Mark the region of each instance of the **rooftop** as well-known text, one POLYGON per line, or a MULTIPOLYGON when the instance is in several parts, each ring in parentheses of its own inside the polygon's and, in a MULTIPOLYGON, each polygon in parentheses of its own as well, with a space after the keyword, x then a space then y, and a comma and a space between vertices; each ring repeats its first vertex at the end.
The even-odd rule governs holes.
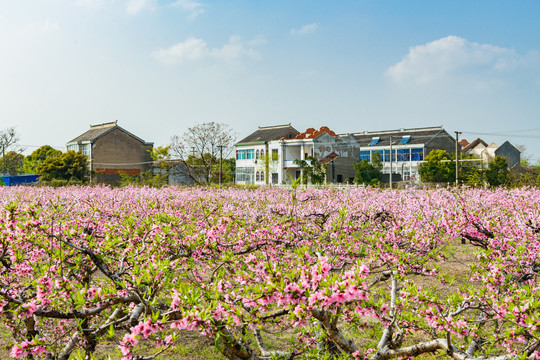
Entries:
POLYGON ((376 131, 357 133, 353 134, 355 138, 359 141, 361 147, 368 146, 390 146, 390 138, 391 136, 393 145, 406 144, 424 144, 430 140, 440 135, 450 136, 443 128, 441 125, 436 127, 431 127, 391 130, 376 131))
POLYGON ((103 123, 102 124, 90 125, 90 129, 82 134, 73 139, 67 143, 68 145, 73 143, 86 142, 93 142, 98 139, 117 128, 122 131, 143 143, 148 144, 152 143, 148 143, 124 129, 117 125, 118 121, 113 122, 103 123))
POLYGON ((296 137, 300 133, 294 128, 290 124, 263 127, 260 127, 254 132, 238 142, 237 145, 247 143, 265 143, 274 140, 279 140, 284 138, 289 139, 296 137))

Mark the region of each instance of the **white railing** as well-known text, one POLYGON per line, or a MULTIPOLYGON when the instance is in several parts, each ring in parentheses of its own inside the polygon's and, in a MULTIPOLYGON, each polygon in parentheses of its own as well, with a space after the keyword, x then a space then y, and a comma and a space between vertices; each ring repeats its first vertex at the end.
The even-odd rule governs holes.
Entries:
POLYGON ((285 160, 284 163, 284 167, 287 168, 299 168, 301 167, 293 162, 296 160, 285 160))

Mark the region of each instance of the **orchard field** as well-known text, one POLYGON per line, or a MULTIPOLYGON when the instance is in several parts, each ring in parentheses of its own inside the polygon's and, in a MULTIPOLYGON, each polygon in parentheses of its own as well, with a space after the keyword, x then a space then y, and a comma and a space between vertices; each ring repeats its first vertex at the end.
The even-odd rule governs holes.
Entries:
POLYGON ((218 359, 365 359, 378 360, 407 357, 469 359, 540 359, 540 296, 538 278, 540 267, 540 192, 535 189, 494 190, 454 189, 395 191, 357 188, 345 191, 318 189, 295 191, 272 188, 253 190, 198 188, 132 188, 112 189, 104 187, 40 188, 0 188, 0 333, 6 356, 29 359, 180 359, 179 351, 196 342, 210 348, 218 359))

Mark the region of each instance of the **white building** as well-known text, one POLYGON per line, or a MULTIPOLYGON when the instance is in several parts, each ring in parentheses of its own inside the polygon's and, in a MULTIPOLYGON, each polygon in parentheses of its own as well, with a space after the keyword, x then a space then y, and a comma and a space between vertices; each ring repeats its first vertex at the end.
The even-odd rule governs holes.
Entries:
POLYGON ((379 153, 383 162, 383 181, 388 181, 390 172, 390 157, 392 152, 392 177, 394 181, 418 179, 418 169, 425 156, 433 149, 445 150, 451 153, 455 152, 455 140, 442 126, 425 128, 378 131, 338 135, 326 127, 317 130, 310 128, 301 134, 289 124, 277 126, 262 127, 236 144, 236 184, 282 184, 303 177, 303 171, 295 160, 305 160, 310 156, 327 165, 327 182, 340 183, 353 180, 355 174, 354 163, 364 160, 371 161, 374 153, 379 153))
POLYGON ((419 179, 418 168, 425 158, 432 150, 437 149, 444 150, 450 153, 455 153, 455 140, 449 133, 444 130, 442 126, 434 127, 403 129, 396 130, 378 131, 358 133, 354 134, 360 145, 360 160, 372 161, 372 157, 375 152, 379 153, 383 162, 383 174, 387 174, 382 181, 388 181, 390 170, 390 166, 392 166, 392 179, 395 181, 405 181, 419 179), (392 162, 390 155, 392 152, 392 162))
POLYGON ((296 161, 301 160, 306 160, 311 157, 320 160, 328 159, 327 181, 336 182, 343 182, 354 177, 354 168, 353 163, 358 161, 359 155, 359 146, 353 135, 337 135, 327 127, 322 127, 318 130, 311 128, 301 134, 289 124, 285 125, 261 127, 255 132, 242 140, 235 145, 236 151, 236 184, 276 184, 289 183, 294 179, 303 178, 303 170, 296 161))
POLYGON ((258 184, 281 183, 283 178, 282 164, 283 154, 283 147, 278 143, 283 139, 292 139, 300 133, 289 124, 276 126, 260 127, 256 131, 240 141, 235 145, 236 155, 236 184, 258 184))

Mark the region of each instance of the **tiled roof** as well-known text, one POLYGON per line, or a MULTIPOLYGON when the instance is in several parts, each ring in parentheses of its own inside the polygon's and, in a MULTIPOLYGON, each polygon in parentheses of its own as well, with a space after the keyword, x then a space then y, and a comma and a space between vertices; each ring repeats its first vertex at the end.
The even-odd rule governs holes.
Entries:
POLYGON ((248 136, 237 143, 237 144, 261 142, 262 143, 268 142, 274 140, 279 140, 283 138, 289 139, 297 136, 300 133, 289 124, 286 125, 282 125, 263 127, 259 127, 258 130, 248 136))
POLYGON ((390 146, 390 138, 391 136, 393 145, 398 145, 403 137, 410 136, 410 138, 407 142, 406 145, 415 144, 424 144, 435 137, 441 135, 451 136, 441 127, 422 128, 410 129, 391 130, 387 131, 372 132, 356 133, 352 135, 360 142, 360 146, 363 147, 369 146, 373 139, 378 137, 379 139, 374 146, 390 146))
POLYGON ((89 130, 68 142, 68 144, 80 142, 84 142, 86 141, 93 142, 108 133, 114 130, 114 129, 118 129, 122 131, 143 143, 145 143, 145 141, 134 135, 121 127, 117 125, 117 121, 112 122, 95 125, 91 125, 89 130))
POLYGON ((482 144, 484 147, 488 147, 488 144, 483 140, 479 138, 477 138, 474 140, 462 149, 463 152, 466 152, 474 148, 479 144, 482 144))
POLYGON ((332 153, 328 155, 319 161, 321 164, 325 165, 331 162, 340 156, 334 152, 332 152, 332 153))
POLYGON ((327 126, 323 126, 318 130, 317 130, 313 128, 309 128, 304 132, 296 136, 295 139, 312 139, 317 137, 323 133, 327 133, 331 136, 336 137, 339 135, 336 135, 334 131, 330 130, 327 126))

